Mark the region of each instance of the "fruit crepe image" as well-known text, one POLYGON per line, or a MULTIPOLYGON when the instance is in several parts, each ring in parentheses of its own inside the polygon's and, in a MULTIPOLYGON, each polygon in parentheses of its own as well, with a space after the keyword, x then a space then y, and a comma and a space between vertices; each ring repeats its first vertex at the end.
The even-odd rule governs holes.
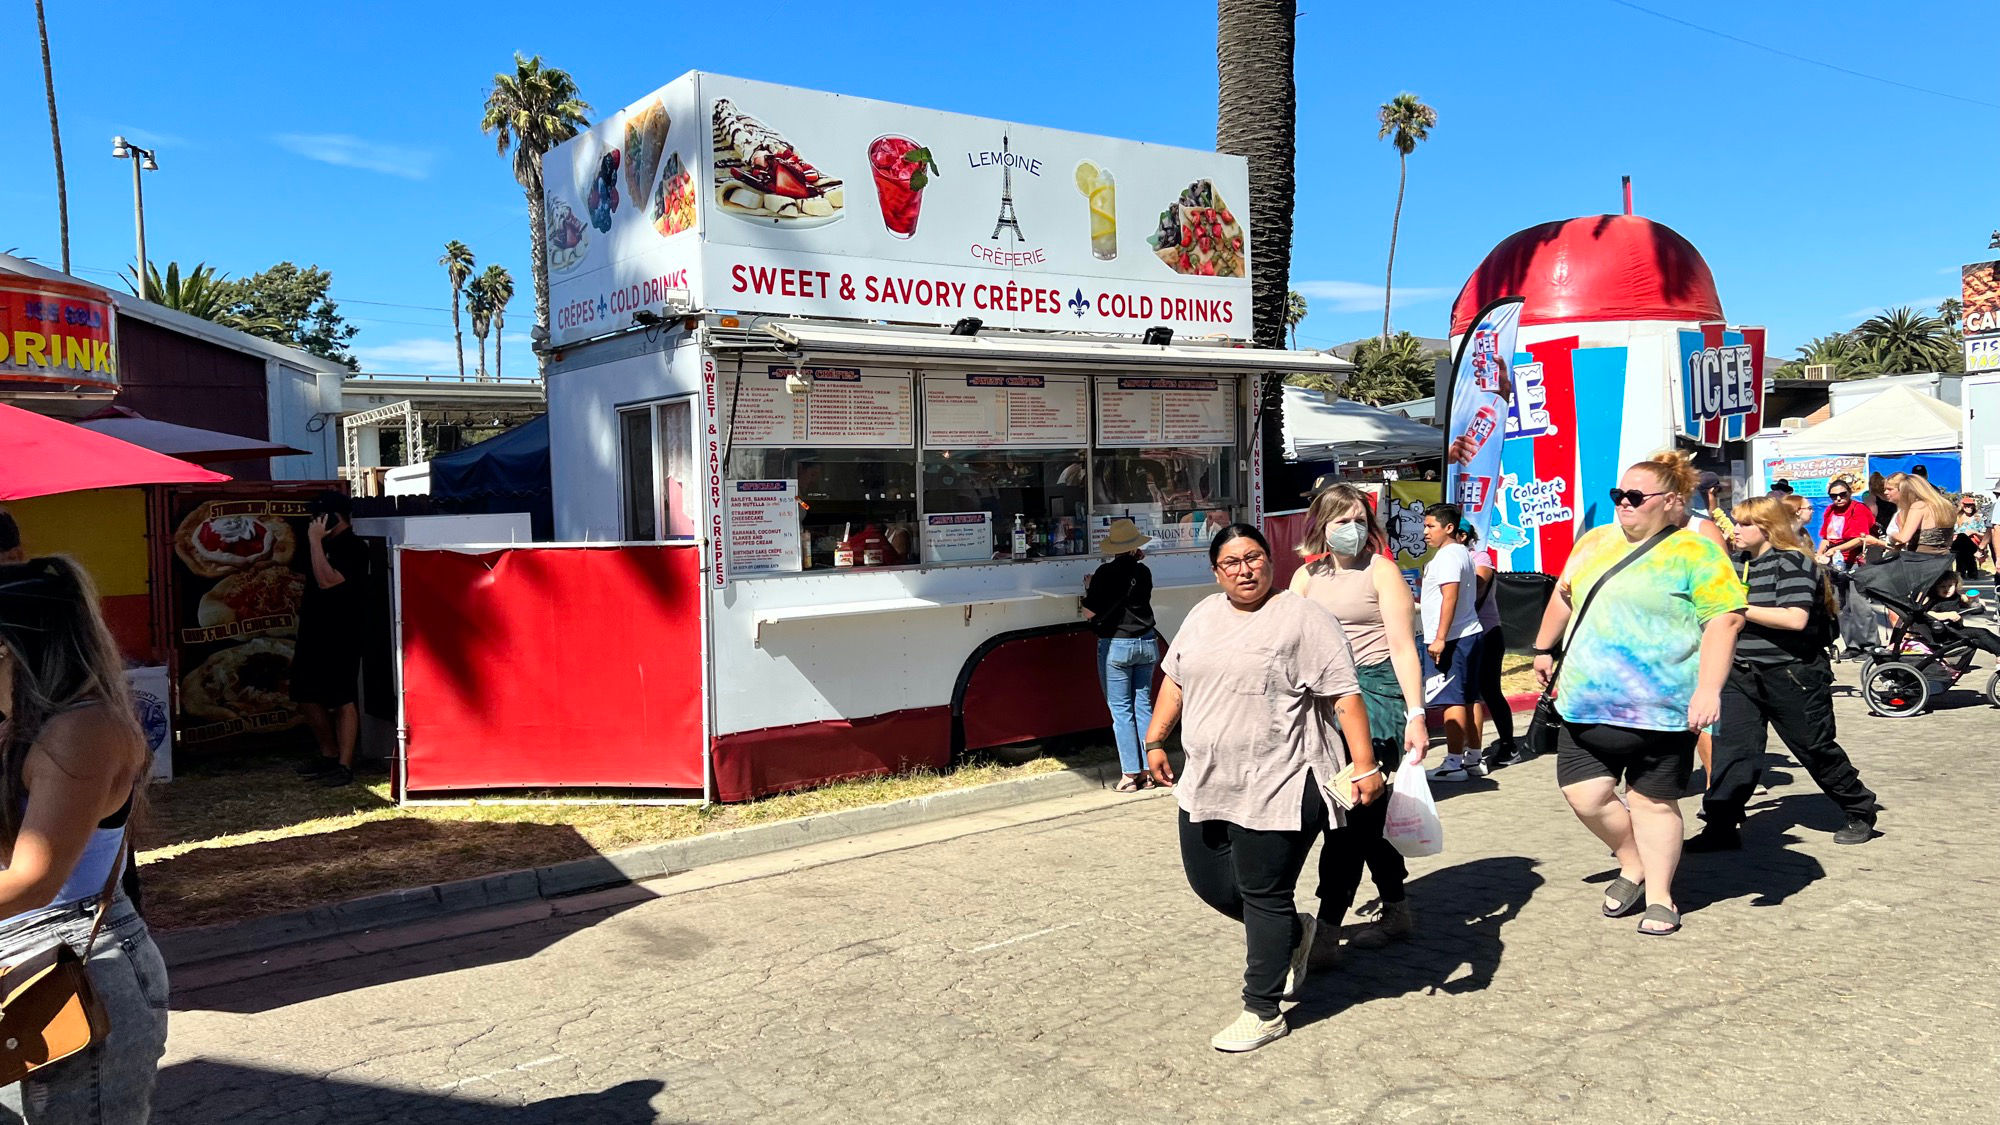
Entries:
POLYGON ((1077 164, 1075 179, 1077 188, 1087 201, 1090 224, 1091 247, 1093 256, 1100 260, 1114 260, 1117 256, 1117 232, 1115 210, 1115 182, 1112 173, 1090 162, 1077 164))
POLYGON ((1162 262, 1179 274, 1198 276, 1244 277, 1245 269, 1243 232, 1210 180, 1196 180, 1161 214, 1158 228, 1148 241, 1162 262))
POLYGON ((224 578, 202 596, 197 612, 198 625, 209 627, 246 622, 260 622, 262 630, 273 636, 291 635, 297 632, 296 615, 305 590, 305 575, 279 562, 262 562, 224 578))
POLYGON ((643 206, 647 203, 664 155, 664 149, 672 121, 663 104, 657 98, 641 110, 628 115, 625 126, 623 166, 627 193, 635 206, 643 206))
POLYGON ((290 526, 280 516, 256 514, 215 514, 214 504, 202 504, 184 519, 175 533, 174 544, 177 555, 192 572, 204 578, 222 578, 259 563, 290 564, 296 551, 296 538, 290 526))
POLYGON ((728 99, 717 99, 713 111, 713 139, 717 205, 720 211, 743 219, 801 226, 819 225, 840 218, 844 205, 842 181, 828 176, 803 159, 790 141, 774 129, 735 107, 728 99))
POLYGON ((586 201, 592 224, 598 231, 608 233, 621 200, 618 183, 622 152, 615 148, 607 151, 600 157, 595 177, 592 182, 586 201))
POLYGON ((693 178, 683 165, 678 153, 668 155, 659 188, 653 196, 652 221, 657 232, 665 237, 692 229, 696 223, 697 194, 693 178))
POLYGON ((885 227, 892 236, 905 239, 914 235, 921 211, 923 192, 938 169, 929 149, 906 137, 889 135, 877 138, 869 147, 868 155, 885 227))
POLYGON ((583 261, 589 250, 589 227, 578 214, 570 201, 550 194, 545 205, 545 220, 547 228, 547 257, 550 270, 557 273, 567 273, 583 261))

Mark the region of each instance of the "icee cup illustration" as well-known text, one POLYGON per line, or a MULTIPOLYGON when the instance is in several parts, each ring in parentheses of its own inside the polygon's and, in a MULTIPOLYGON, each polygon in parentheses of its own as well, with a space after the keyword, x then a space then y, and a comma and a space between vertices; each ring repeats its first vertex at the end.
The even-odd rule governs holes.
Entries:
POLYGON ((885 227, 892 236, 906 240, 914 235, 920 216, 923 192, 937 169, 929 149, 909 138, 897 135, 884 135, 870 143, 868 155, 885 227))
POLYGON ((1075 175, 1076 185, 1087 201, 1089 211, 1091 250, 1094 257, 1100 260, 1114 260, 1117 256, 1117 229, 1115 211, 1115 182, 1112 173, 1087 161, 1077 165, 1075 175))

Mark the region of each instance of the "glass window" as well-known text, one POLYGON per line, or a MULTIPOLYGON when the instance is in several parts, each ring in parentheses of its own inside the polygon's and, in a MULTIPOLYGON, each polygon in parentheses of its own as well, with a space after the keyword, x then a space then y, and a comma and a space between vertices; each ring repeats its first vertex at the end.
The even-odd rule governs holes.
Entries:
POLYGON ((985 512, 991 514, 994 558, 1013 557, 1015 530, 1021 531, 1026 557, 1046 557, 1083 554, 1088 552, 1087 463, 1084 449, 1052 450, 979 449, 975 450, 928 450, 923 454, 925 514, 985 512))
POLYGON ((619 416, 621 433, 621 470, 624 500, 624 539, 636 541, 650 541, 659 538, 658 529, 653 448, 653 410, 650 405, 621 411, 619 416))
POLYGON ((696 505, 699 485, 695 470, 692 422, 692 399, 683 399, 658 405, 656 443, 660 451, 660 476, 666 491, 665 513, 667 538, 693 538, 696 530, 696 505))
POLYGON ((917 563, 917 478, 914 454, 901 451, 825 448, 763 448, 732 450, 725 467, 728 480, 798 480, 802 549, 807 567, 892 566, 917 563))
POLYGON ((1099 519, 1129 517, 1143 530, 1159 538, 1161 550, 1204 547, 1209 533, 1241 517, 1241 498, 1237 495, 1234 446, 1208 446, 1097 450, 1094 456, 1093 487, 1093 513, 1099 519))

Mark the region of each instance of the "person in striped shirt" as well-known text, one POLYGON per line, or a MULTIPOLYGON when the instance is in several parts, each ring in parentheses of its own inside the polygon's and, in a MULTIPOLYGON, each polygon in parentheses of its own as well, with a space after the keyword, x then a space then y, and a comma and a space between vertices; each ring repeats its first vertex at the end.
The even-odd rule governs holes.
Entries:
POLYGON ((1768 731, 1774 728, 1785 745, 1846 816, 1846 825, 1834 834, 1835 843, 1858 844, 1873 838, 1879 806, 1838 741, 1831 698, 1832 675, 1826 647, 1837 609, 1805 544, 1799 538, 1792 509, 1779 498, 1766 496, 1745 501, 1733 510, 1735 545, 1749 557, 1742 571, 1748 591, 1747 617, 1721 699, 1721 715, 1714 742, 1713 774, 1703 800, 1707 826, 1684 847, 1692 853, 1740 849, 1741 825, 1762 771, 1768 731))

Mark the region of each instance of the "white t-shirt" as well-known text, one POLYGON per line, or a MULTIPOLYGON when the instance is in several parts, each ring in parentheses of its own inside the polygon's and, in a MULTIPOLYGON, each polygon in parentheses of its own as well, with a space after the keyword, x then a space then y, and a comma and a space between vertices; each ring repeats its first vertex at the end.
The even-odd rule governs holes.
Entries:
POLYGON ((1442 633, 1444 639, 1453 640, 1477 634, 1481 629, 1475 605, 1477 590, 1476 576, 1470 554, 1465 546, 1455 543, 1447 543, 1438 549, 1424 568, 1421 598, 1421 613, 1425 639, 1428 643, 1439 638, 1443 591, 1448 586, 1457 582, 1459 591, 1453 619, 1442 633))
POLYGON ((1481 547, 1469 551, 1474 570, 1475 584, 1473 588, 1476 598, 1477 590, 1477 568, 1482 566, 1496 571, 1493 578, 1489 580, 1487 597, 1477 604, 1477 615, 1482 631, 1493 631, 1501 625, 1497 592, 1497 564, 1492 549, 1481 547))

